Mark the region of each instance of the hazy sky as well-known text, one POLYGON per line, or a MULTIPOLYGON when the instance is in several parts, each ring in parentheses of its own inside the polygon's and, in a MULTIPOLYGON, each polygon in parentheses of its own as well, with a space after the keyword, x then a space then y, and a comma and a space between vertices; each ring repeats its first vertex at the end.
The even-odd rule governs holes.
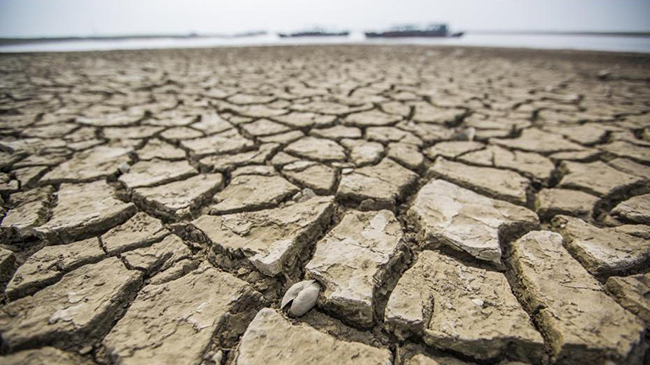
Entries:
POLYGON ((291 31, 316 25, 341 28, 357 31, 387 27, 396 23, 427 23, 437 21, 448 22, 453 30, 553 30, 650 31, 650 1, 644 0, 437 0, 204 0, 0 0, 0 37, 67 36, 179 33, 225 33, 255 30, 291 31))

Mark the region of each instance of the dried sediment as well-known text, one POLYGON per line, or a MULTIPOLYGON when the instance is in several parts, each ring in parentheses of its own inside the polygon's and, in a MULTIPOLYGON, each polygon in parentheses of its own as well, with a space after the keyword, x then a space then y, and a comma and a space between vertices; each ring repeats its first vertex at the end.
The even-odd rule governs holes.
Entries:
POLYGON ((649 317, 648 284, 650 162, 648 60, 647 56, 475 48, 391 46, 305 46, 113 52, 78 54, 17 54, 0 57, 3 91, 0 102, 0 281, 5 301, 0 311, 0 363, 97 363, 312 364, 462 364, 639 363, 645 349, 649 317), (297 283, 307 283, 296 303, 282 307, 282 297, 297 283))

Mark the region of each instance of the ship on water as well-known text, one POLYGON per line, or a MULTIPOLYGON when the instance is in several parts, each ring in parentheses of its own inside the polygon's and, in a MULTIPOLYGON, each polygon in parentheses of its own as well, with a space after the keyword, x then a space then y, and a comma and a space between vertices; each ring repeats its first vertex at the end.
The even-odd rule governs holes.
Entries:
POLYGON ((329 31, 325 29, 321 28, 315 28, 307 30, 291 33, 278 33, 280 38, 306 37, 344 37, 349 35, 349 31, 329 31))
POLYGON ((424 27, 419 27, 412 25, 402 25, 393 27, 386 31, 380 32, 365 32, 365 36, 368 38, 396 38, 419 37, 459 37, 463 35, 463 32, 450 33, 447 23, 434 23, 424 27))

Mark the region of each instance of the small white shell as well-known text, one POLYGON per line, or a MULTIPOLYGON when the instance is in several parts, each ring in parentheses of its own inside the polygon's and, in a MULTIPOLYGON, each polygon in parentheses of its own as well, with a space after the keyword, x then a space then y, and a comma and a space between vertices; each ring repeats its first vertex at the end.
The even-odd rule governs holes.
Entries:
POLYGON ((313 281, 314 280, 306 280, 297 283, 290 287, 287 291, 283 297, 281 304, 281 308, 283 308, 298 296, 298 295, 306 286, 310 285, 313 281))
POLYGON ((299 192, 294 195, 293 200, 297 202, 303 202, 308 200, 316 196, 316 195, 313 190, 309 189, 310 188, 306 188, 299 192))
POLYGON ((296 317, 301 316, 308 312, 315 305, 321 289, 320 285, 314 280, 306 280, 297 283, 289 288, 283 297, 281 304, 281 308, 285 308, 287 305, 291 304, 289 311, 289 314, 296 317))
POLYGON ((307 201, 309 199, 316 196, 315 192, 311 189, 310 188, 306 188, 302 190, 303 196, 307 201))
POLYGON ((212 361, 216 364, 220 364, 222 363, 223 353, 222 351, 219 351, 212 356, 212 361))
POLYGON ((318 298, 321 288, 317 282, 313 281, 313 282, 303 289, 293 301, 290 309, 289 314, 296 317, 299 317, 305 314, 314 307, 318 298))
POLYGON ((454 134, 452 138, 455 140, 464 141, 473 141, 475 137, 476 131, 477 130, 473 127, 468 127, 470 128, 461 129, 457 129, 454 134))
POLYGON ((130 170, 130 165, 127 163, 124 163, 120 164, 118 168, 119 168, 120 172, 125 174, 126 173, 130 170))
POLYGON ((473 141, 475 136, 476 130, 474 127, 470 127, 466 129, 463 132, 468 141, 473 141))

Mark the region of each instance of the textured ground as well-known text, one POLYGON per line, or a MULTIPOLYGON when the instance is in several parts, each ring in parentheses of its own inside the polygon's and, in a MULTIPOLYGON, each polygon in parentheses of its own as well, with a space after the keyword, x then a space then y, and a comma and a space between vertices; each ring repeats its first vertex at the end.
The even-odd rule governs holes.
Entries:
POLYGON ((3 206, 0 228, 0 286, 5 289, 0 314, 1 364, 346 364, 643 363, 650 307, 650 67, 646 56, 582 53, 449 48, 331 46, 1 56, 0 61, 0 191, 3 206), (304 279, 316 279, 321 289, 316 307, 301 318, 292 318, 278 307, 288 287, 304 279))

